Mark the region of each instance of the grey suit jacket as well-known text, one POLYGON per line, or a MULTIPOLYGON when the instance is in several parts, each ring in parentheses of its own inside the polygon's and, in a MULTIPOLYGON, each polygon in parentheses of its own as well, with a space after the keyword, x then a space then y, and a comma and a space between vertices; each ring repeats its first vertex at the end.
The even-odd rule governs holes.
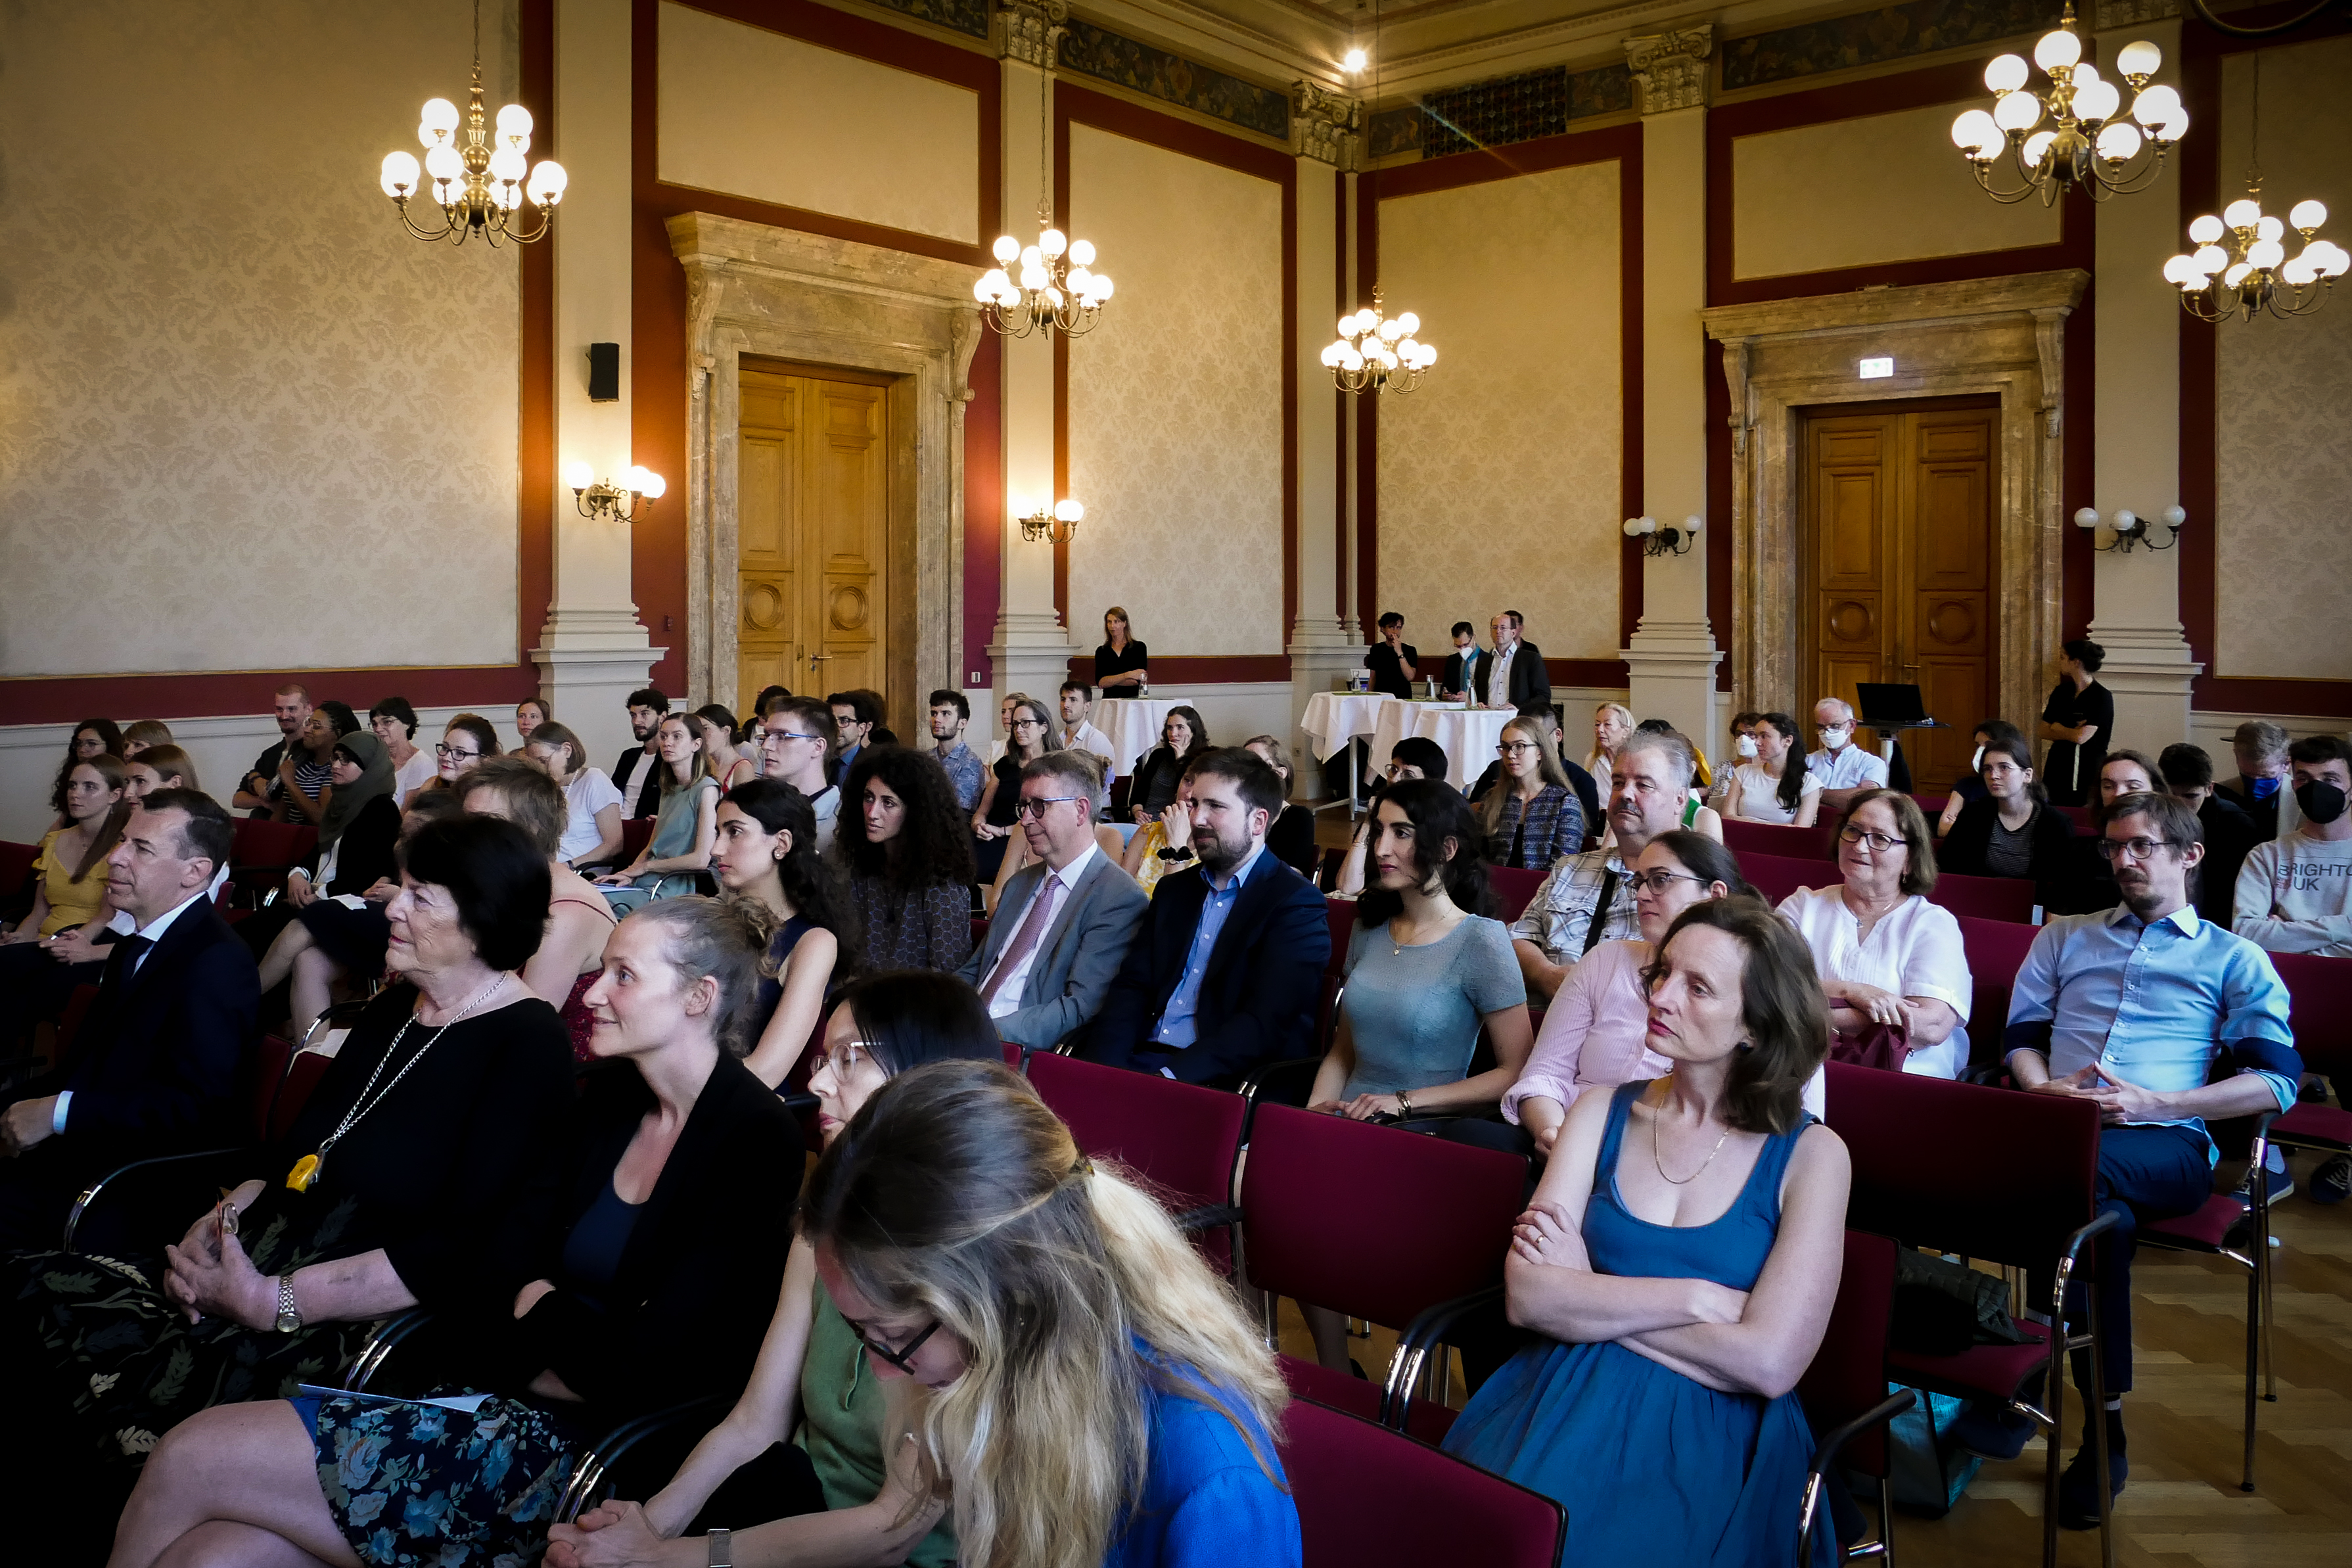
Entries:
MULTIPOLYGON (((1093 1018, 1102 1005, 1150 905, 1150 899, 1122 868, 1098 849, 1057 912, 1022 984, 1018 1009, 995 1021, 1003 1040, 1034 1047, 1050 1047, 1093 1018)), ((1048 870, 1042 861, 1023 868, 1010 879, 982 942, 957 973, 977 989, 1013 939, 1048 870)))

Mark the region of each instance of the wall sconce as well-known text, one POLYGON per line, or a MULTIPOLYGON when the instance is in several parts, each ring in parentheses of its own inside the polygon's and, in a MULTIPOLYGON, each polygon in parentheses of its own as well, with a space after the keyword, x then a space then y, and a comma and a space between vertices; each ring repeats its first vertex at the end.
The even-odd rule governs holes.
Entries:
POLYGON ((1066 544, 1074 539, 1077 524, 1084 516, 1084 507, 1074 499, 1065 499, 1054 504, 1050 513, 1042 500, 1031 510, 1030 503, 1015 498, 1013 505, 1025 541, 1047 540, 1057 544, 1066 544))
POLYGON ((660 498, 666 492, 666 482, 661 476, 635 464, 626 469, 618 483, 594 483, 593 469, 587 462, 575 459, 563 465, 562 482, 572 490, 580 515, 590 518, 609 518, 626 525, 636 520, 649 503, 660 498))
MULTIPOLYGON (((2155 521, 2162 523, 2168 530, 2165 540, 2158 543, 2150 532, 2151 520, 2142 518, 2128 510, 2118 510, 2106 523, 2115 537, 2109 544, 2095 544, 2095 548, 2103 551, 2121 550, 2126 553, 2140 544, 2154 550, 2168 549, 2177 542, 2178 533, 2186 520, 2185 510, 2177 505, 2167 508, 2155 521)), ((2079 510, 2073 518, 2077 526, 2087 531, 2096 531, 2104 521, 2096 510, 2088 507, 2079 510)))
POLYGON ((1654 557, 1669 552, 1678 555, 1686 553, 1695 544, 1696 536, 1702 529, 1702 519, 1696 514, 1685 518, 1680 529, 1661 526, 1655 518, 1645 516, 1627 519, 1622 526, 1626 537, 1640 541, 1645 556, 1654 557))

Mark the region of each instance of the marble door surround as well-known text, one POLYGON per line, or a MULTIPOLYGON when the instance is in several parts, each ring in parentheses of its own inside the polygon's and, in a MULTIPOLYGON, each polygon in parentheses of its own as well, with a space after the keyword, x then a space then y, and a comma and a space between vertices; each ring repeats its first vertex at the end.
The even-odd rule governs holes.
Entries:
POLYGON ((687 659, 689 703, 702 704, 732 689, 737 674, 740 361, 746 354, 889 375, 889 690, 899 693, 962 685, 956 671, 962 634, 957 566, 962 552, 965 406, 972 395, 967 378, 981 329, 968 266, 697 212, 667 220, 673 252, 685 269, 688 288, 688 577, 687 659))
MULTIPOLYGON (((1740 706, 1807 712, 1817 694, 1800 690, 1800 408, 1989 393, 2000 397, 1999 485, 1995 519, 1998 712, 2038 713, 2060 641, 2064 322, 2090 283, 2087 271, 2067 269, 1712 308, 1700 311, 1707 336, 1719 342, 1732 413, 1733 680, 1740 706), (1861 358, 1893 356, 1895 374, 1864 381, 1857 377, 1861 358)), ((1948 722, 1970 723, 1980 715, 1938 715, 1948 722)))

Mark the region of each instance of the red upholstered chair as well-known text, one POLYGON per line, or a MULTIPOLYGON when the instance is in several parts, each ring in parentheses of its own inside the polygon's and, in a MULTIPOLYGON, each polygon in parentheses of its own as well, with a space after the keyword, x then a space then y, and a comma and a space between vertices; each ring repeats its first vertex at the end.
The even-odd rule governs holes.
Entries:
POLYGON ((627 817, 623 820, 621 847, 616 858, 616 866, 625 868, 632 864, 650 841, 656 826, 656 819, 649 817, 627 817))
POLYGON ((1299 1398, 1283 1415, 1280 1457, 1300 1518, 1304 1568, 1433 1568, 1436 1565, 1475 1564, 1479 1568, 1555 1568, 1561 1559, 1566 1515, 1558 1502, 1360 1416, 1299 1398))
POLYGON ((1435 1441, 1452 1421, 1452 1412, 1432 1404, 1413 1405, 1412 1391, 1431 1347, 1465 1311, 1498 1300, 1512 1223, 1522 1208, 1528 1163, 1520 1157, 1283 1105, 1261 1104, 1255 1113, 1241 1193, 1246 1277, 1269 1298, 1284 1296, 1402 1330, 1385 1388, 1286 1356, 1282 1367, 1294 1391, 1435 1441))
POLYGON ((1878 1481, 1877 1541, 1851 1549, 1847 1557, 1890 1556, 1893 1510, 1890 1452, 1885 1424, 1916 1402, 1908 1389, 1887 1395, 1885 1359, 1895 1263, 1895 1245, 1885 1237, 1851 1230, 1845 1232, 1843 1270, 1838 1293, 1822 1344, 1797 1389, 1817 1440, 1801 1510, 1800 1542, 1809 1538, 1819 1506, 1822 1479, 1831 1465, 1840 1463, 1878 1481))
POLYGON ((2090 835, 2094 831, 2092 811, 2088 806, 2074 806, 2061 805, 2052 807, 2065 817, 2071 824, 2075 836, 2080 837, 2090 835))
POLYGON ((1814 858, 1799 858, 1739 848, 1734 854, 1743 875, 1769 903, 1776 905, 1799 889, 1833 886, 1843 881, 1843 875, 1833 862, 1814 858))
POLYGON ((1487 874, 1496 902, 1495 917, 1507 924, 1518 919, 1532 900, 1548 872, 1544 870, 1528 870, 1496 867, 1488 868, 1487 874))
POLYGON ((2272 955, 2273 963, 2291 995, 2290 1023, 2305 1070, 2326 1076, 2336 1089, 2338 1106, 2301 1102, 2276 1119, 2271 1129, 2272 1140, 2282 1147, 2340 1153, 2352 1152, 2352 1110, 2342 1108, 2352 1094, 2352 958, 2281 953, 2272 955))
POLYGON ((22 888, 31 873, 39 853, 37 846, 12 841, 0 841, 0 895, 13 894, 22 888))
POLYGON ((1956 915, 2032 925, 2036 900, 2035 883, 2026 879, 1991 878, 1941 872, 1933 889, 1927 896, 1929 900, 1947 909, 1956 915))
POLYGON ((1971 1047, 1970 1068, 1997 1068, 2001 1058, 2006 1022, 2015 978, 2040 927, 1962 914, 1957 917, 1974 989, 1968 1028, 1971 1047))
MULTIPOLYGON (((1121 1163, 1145 1179, 1175 1214, 1230 1206, 1247 1105, 1240 1095, 1037 1050, 1030 1054, 1026 1073, 1040 1097, 1070 1129, 1075 1142, 1086 1155, 1121 1163)), ((1232 1231, 1228 1223, 1198 1233, 1196 1239, 1213 1265, 1228 1273, 1232 1266, 1232 1231)))
POLYGON ((1325 967, 1327 974, 1337 977, 1342 973, 1350 938, 1356 923, 1357 905, 1353 900, 1327 895, 1327 916, 1332 947, 1325 967))
MULTIPOLYGON (((1826 1121, 1846 1143, 1853 1168, 1846 1224, 1910 1245, 2053 1274, 2052 1307, 2062 1301, 2070 1279, 2097 1291, 2092 1238, 2116 1221, 2097 1213, 2095 1197, 2100 1121, 2096 1102, 1947 1081, 1832 1062, 1827 1065, 1826 1121)), ((2088 1349, 2095 1370, 2100 1347, 2095 1299, 2079 1331, 2061 1335, 2021 1317, 2017 1326, 2030 1342, 2021 1346, 1986 1345, 1945 1357, 1890 1349, 1885 1362, 1891 1380, 1936 1392, 2008 1404, 2044 1426, 2047 1453, 2043 1512, 2045 1568, 2055 1563, 2067 1350, 2088 1349), (2029 1377, 2040 1377, 2044 1396, 2039 1407, 2017 1394, 2029 1377)), ((2103 1545, 2112 1551, 2112 1520, 2101 1490, 2103 1545)), ((2105 1426, 2092 1423, 2103 1449, 2105 1426)))
POLYGON ((319 830, 308 825, 240 817, 234 822, 230 860, 234 880, 255 908, 284 886, 286 873, 302 862, 316 846, 319 830))
POLYGON ((1726 816, 1723 822, 1725 846, 1742 857, 1750 852, 1815 861, 1833 860, 1834 824, 1824 820, 1808 827, 1764 823, 1726 816))

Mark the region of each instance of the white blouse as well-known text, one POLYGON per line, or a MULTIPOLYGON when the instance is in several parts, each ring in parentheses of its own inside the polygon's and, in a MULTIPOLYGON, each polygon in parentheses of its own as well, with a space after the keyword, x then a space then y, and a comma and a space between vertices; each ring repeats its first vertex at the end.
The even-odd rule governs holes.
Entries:
MULTIPOLYGON (((1733 771, 1740 787, 1737 814, 1738 818, 1778 825, 1790 825, 1795 821, 1796 809, 1781 806, 1779 797, 1780 782, 1758 763, 1742 763, 1733 771)), ((1806 770, 1801 787, 1801 803, 1803 796, 1818 795, 1822 787, 1819 779, 1806 770)), ((1804 768, 1804 761, 1792 752, 1784 763, 1784 767, 1804 768)))
POLYGON ((1920 896, 1908 896, 1880 918, 1865 940, 1861 938, 1859 919, 1844 905, 1842 885, 1796 890, 1776 910, 1804 938, 1822 975, 1874 986, 1900 995, 1942 1001, 1953 1008, 1961 1025, 1938 1044, 1912 1050, 1905 1064, 1906 1072, 1945 1079, 1955 1079, 1969 1060, 1968 1022, 1972 997, 1972 982, 1957 919, 1949 911, 1920 896))

